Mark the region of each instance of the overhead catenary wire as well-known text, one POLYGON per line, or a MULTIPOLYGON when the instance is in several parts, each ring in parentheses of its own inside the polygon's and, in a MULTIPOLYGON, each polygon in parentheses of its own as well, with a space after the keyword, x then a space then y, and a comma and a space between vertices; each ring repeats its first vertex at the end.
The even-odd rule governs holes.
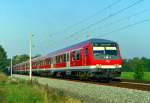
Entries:
POLYGON ((86 22, 91 19, 97 16, 98 15, 99 15, 106 10, 116 5, 122 1, 123 0, 117 0, 112 3, 103 8, 91 15, 79 21, 78 22, 71 25, 62 30, 58 31, 54 33, 51 33, 51 35, 52 35, 64 32, 69 30, 74 27, 77 27, 77 25, 81 25, 82 23, 86 22))
POLYGON ((118 0, 110 4, 102 9, 98 11, 92 15, 91 15, 88 17, 74 24, 67 28, 68 29, 72 27, 76 26, 88 21, 89 20, 96 16, 100 14, 104 11, 116 5, 122 1, 123 0, 118 0))
POLYGON ((142 2, 143 1, 145 0, 137 0, 137 1, 129 5, 128 6, 121 9, 109 15, 94 23, 90 24, 87 26, 78 31, 73 33, 69 36, 66 38, 69 38, 73 36, 81 33, 81 32, 86 30, 90 28, 95 26, 96 25, 105 21, 112 17, 117 15, 132 7, 142 2))
MULTIPOLYGON (((73 35, 71 34, 71 35, 69 35, 69 38, 68 37, 64 39, 67 39, 67 42, 69 38, 73 38, 73 36, 77 34, 78 36, 80 32, 84 31, 90 28, 92 28, 94 26, 104 21, 108 20, 110 18, 116 15, 121 13, 130 8, 142 2, 142 1, 144 1, 144 0, 139 0, 127 6, 128 6, 117 11, 117 12, 115 12, 109 15, 109 16, 103 18, 103 20, 102 19, 94 23, 90 24, 90 26, 89 25, 86 27, 85 28, 81 29, 82 31, 77 31, 76 34, 75 33, 73 35), (79 32, 78 34, 77 32, 79 32), (87 28, 87 27, 89 27, 87 28), (86 29, 85 29, 86 28, 86 29), (84 29, 85 29, 85 30, 84 29)), ((133 24, 132 25, 131 24, 124 27, 122 27, 116 30, 113 30, 114 31, 108 32, 104 34, 107 34, 107 35, 114 32, 117 32, 117 30, 118 30, 120 29, 123 30, 123 28, 128 28, 133 26, 133 24), (129 26, 129 27, 126 27, 129 26)), ((138 13, 137 14, 135 13, 135 15, 138 15, 138 13)), ((63 44, 66 40, 65 41, 63 41, 63 44)), ((56 45, 55 43, 52 44, 56 45)), ((131 18, 133 15, 131 15, 131 18)), ((134 24, 134 25, 137 25, 137 24, 134 24)), ((146 22, 145 20, 144 22, 146 22)), ((141 24, 141 23, 138 23, 141 24)), ((60 41, 60 42, 62 42, 60 41)))
MULTIPOLYGON (((67 30, 70 30, 71 28, 76 27, 77 25, 79 25, 85 22, 87 22, 89 20, 97 16, 98 15, 105 11, 105 10, 109 9, 114 6, 121 2, 122 0, 117 0, 108 5, 105 7, 97 11, 98 11, 93 14, 81 20, 81 21, 78 22, 71 25, 60 31, 53 33, 50 34, 51 37, 53 37, 54 36, 54 34, 62 33, 62 31, 67 31, 67 30)), ((44 42, 45 43, 45 40, 42 41, 42 40, 39 40, 40 42, 44 42)), ((44 46, 43 49, 44 49, 44 46)), ((41 43, 40 43, 41 44, 41 43)), ((42 43, 43 44, 43 43, 42 43)), ((53 44, 54 45, 54 44, 53 44)), ((36 46, 37 47, 37 46, 36 46)))
MULTIPOLYGON (((83 31, 84 31, 92 27, 97 25, 98 24, 103 22, 111 18, 112 17, 117 15, 132 7, 135 6, 145 0, 136 0, 135 2, 117 11, 108 16, 105 17, 98 21, 94 23, 93 22, 91 26, 91 24, 84 28, 79 31, 75 32, 67 37, 65 39, 69 40, 70 39, 80 39, 81 37, 82 36, 83 36, 82 32, 83 31), (76 35, 76 38, 75 37, 76 35), (82 34, 82 35, 81 35, 81 34, 82 34)), ((61 43, 68 42, 65 40, 61 43)), ((61 41, 60 40, 60 42, 61 42, 61 41)))
MULTIPOLYGON (((80 34, 81 36, 81 32, 86 30, 94 26, 107 20, 114 16, 115 16, 129 9, 130 8, 134 7, 135 6, 145 0, 136 0, 135 2, 117 11, 107 16, 96 22, 91 24, 84 28, 79 31, 73 33, 67 37, 62 41, 58 41, 61 43, 63 43, 67 42, 69 39, 73 38, 74 35, 78 37, 81 37, 78 35, 80 34), (66 40, 67 40, 67 41, 66 41, 66 40)), ((74 39, 75 39, 75 38, 74 37, 74 39)), ((80 38, 78 38, 78 39, 79 39, 80 38)))
MULTIPOLYGON (((115 24, 117 24, 125 20, 132 18, 136 16, 138 16, 147 12, 150 11, 150 8, 146 9, 145 9, 141 11, 135 13, 131 15, 120 19, 112 22, 110 23, 105 24, 107 25, 107 29, 110 25, 111 26, 115 24)), ((95 30, 99 30, 103 28, 105 28, 105 26, 103 26, 96 28, 92 29, 92 31, 95 30)), ((88 33, 88 31, 84 31, 86 32, 83 32, 83 34, 88 33)))
POLYGON ((113 30, 109 32, 103 33, 102 35, 98 35, 94 37, 99 37, 104 38, 102 37, 107 36, 111 34, 112 36, 112 33, 118 32, 129 28, 140 24, 145 23, 150 21, 150 18, 148 18, 138 21, 135 22, 121 27, 113 30))
POLYGON ((146 22, 150 21, 150 18, 148 18, 141 20, 127 25, 126 25, 119 28, 106 33, 103 33, 103 35, 99 35, 95 37, 97 37, 102 36, 100 37, 105 36, 106 36, 115 32, 116 32, 127 29, 130 27, 132 27, 146 22))
POLYGON ((116 29, 109 32, 103 33, 103 35, 97 35, 96 37, 100 37, 101 36, 101 37, 109 35, 115 32, 118 32, 129 28, 143 23, 150 21, 150 18, 148 18, 141 20, 127 25, 126 25, 116 29))

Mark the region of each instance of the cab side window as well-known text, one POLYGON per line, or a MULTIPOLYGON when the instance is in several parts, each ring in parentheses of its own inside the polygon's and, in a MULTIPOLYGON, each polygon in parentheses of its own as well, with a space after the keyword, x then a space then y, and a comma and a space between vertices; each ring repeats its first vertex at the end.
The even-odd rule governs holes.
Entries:
POLYGON ((78 50, 76 55, 76 57, 77 55, 76 60, 80 60, 80 50, 78 50))
POLYGON ((86 48, 85 53, 86 56, 88 56, 88 48, 86 48))

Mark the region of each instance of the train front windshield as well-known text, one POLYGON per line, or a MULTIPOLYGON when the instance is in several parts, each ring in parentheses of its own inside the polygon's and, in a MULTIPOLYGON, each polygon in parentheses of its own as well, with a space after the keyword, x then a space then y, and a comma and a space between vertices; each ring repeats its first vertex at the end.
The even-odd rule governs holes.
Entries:
POLYGON ((93 43, 93 53, 94 59, 118 59, 118 47, 116 43, 109 43, 111 44, 107 43, 109 44, 105 43, 101 44, 103 43, 93 43))

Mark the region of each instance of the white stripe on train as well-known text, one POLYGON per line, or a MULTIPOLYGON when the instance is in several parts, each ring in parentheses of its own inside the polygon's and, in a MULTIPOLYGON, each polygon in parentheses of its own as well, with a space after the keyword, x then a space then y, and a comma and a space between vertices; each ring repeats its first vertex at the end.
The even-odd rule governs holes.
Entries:
MULTIPOLYGON (((109 68, 110 69, 120 68, 123 66, 121 65, 100 65, 96 66, 95 65, 91 66, 79 66, 71 67, 57 68, 45 68, 39 69, 41 68, 36 69, 32 69, 32 71, 41 71, 54 70, 61 70, 74 69, 94 69, 98 68, 105 69, 109 68)), ((18 70, 21 71, 30 71, 28 70, 18 70)))

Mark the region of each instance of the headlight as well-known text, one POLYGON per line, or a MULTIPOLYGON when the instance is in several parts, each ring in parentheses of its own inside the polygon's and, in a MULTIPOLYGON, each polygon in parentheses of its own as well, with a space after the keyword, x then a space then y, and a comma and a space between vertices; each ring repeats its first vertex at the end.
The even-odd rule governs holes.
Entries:
POLYGON ((122 67, 118 64, 116 64, 115 66, 116 68, 120 68, 122 67))
POLYGON ((101 64, 96 64, 96 68, 101 68, 101 64))

